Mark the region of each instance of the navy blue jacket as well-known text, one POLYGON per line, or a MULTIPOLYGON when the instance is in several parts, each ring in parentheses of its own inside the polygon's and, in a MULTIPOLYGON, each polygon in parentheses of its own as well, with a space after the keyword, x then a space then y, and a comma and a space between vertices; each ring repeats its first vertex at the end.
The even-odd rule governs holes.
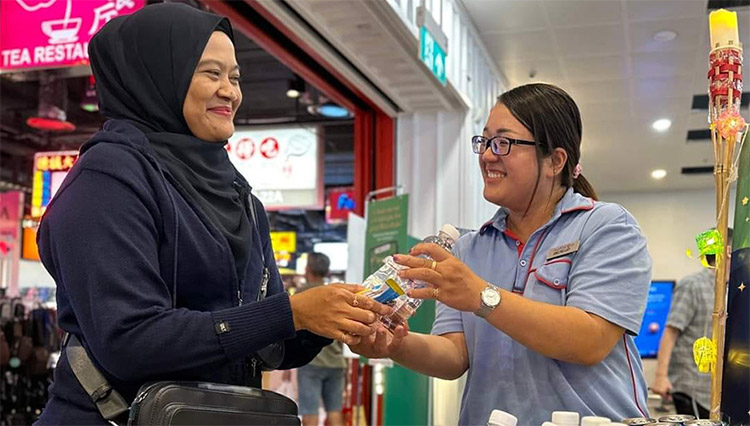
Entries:
MULTIPOLYGON (((238 278, 229 244, 216 228, 181 196, 140 130, 124 121, 112 120, 81 148, 81 155, 47 209, 39 229, 38 238, 41 260, 56 282, 60 328, 78 336, 97 368, 129 402, 143 383, 156 380, 192 380, 244 385, 255 381, 246 357, 271 342, 285 341, 286 353, 282 369, 307 364, 330 340, 305 332, 295 332, 289 298, 283 288, 274 260, 269 235, 269 224, 260 201, 251 196, 259 215, 246 275, 238 278), (263 267, 261 250, 271 272, 267 298, 256 303, 263 267), (229 325, 229 332, 218 333, 216 324, 223 322, 229 325)), ((103 419, 72 373, 63 350, 50 391, 50 399, 38 424, 105 424, 103 419)), ((251 193, 246 181, 238 174, 239 192, 251 193)))

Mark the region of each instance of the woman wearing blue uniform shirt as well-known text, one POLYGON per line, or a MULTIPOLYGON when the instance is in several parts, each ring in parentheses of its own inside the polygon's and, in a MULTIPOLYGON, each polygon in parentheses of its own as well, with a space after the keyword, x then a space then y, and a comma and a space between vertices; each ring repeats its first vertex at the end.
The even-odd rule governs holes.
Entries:
POLYGON ((528 84, 503 93, 492 110, 482 136, 471 139, 484 180, 484 197, 501 208, 482 228, 459 239, 452 256, 435 245, 418 244, 410 254, 397 256, 397 262, 409 267, 401 276, 426 281, 430 286, 409 293, 412 297, 438 299, 437 312, 431 335, 409 333, 401 326, 392 336, 384 328, 352 349, 368 357, 392 357, 396 362, 424 374, 445 379, 455 379, 468 372, 460 413, 460 424, 485 424, 494 408, 515 414, 522 425, 538 425, 550 419, 551 411, 564 410, 617 419, 646 416, 647 388, 633 337, 639 329, 650 283, 651 263, 644 238, 634 218, 619 205, 597 201, 595 192, 582 175, 579 163, 582 123, 576 103, 560 88, 545 84, 528 84), (431 255, 432 261, 415 256, 431 255))

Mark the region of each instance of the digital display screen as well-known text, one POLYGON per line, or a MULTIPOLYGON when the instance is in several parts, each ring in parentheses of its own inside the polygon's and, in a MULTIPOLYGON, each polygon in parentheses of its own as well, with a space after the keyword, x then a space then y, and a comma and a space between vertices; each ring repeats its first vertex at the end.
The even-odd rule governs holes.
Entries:
POLYGON ((635 343, 642 358, 656 358, 661 338, 665 327, 671 304, 674 281, 652 281, 650 286, 647 304, 641 328, 637 337, 635 337, 635 343))

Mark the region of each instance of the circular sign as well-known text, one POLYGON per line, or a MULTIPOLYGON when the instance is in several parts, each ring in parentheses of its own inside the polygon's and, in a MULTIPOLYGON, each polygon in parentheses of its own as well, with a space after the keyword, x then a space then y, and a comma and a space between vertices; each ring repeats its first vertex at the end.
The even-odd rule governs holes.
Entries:
POLYGON ((264 139, 260 146, 260 152, 265 158, 270 159, 277 157, 279 154, 279 143, 276 139, 272 137, 267 137, 269 138, 264 139))
POLYGON ((253 140, 249 138, 242 138, 237 142, 234 150, 237 157, 243 160, 250 159, 254 155, 255 149, 255 144, 253 140))

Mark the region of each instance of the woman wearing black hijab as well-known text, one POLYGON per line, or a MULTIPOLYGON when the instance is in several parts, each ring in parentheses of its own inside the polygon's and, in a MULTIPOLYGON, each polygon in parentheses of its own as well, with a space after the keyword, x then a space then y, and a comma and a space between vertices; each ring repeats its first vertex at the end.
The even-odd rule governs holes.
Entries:
MULTIPOLYGON (((181 4, 157 4, 109 22, 91 41, 90 54, 102 113, 111 120, 81 148, 81 155, 48 208, 40 226, 38 239, 42 261, 56 282, 60 328, 77 337, 99 371, 129 403, 144 382, 160 380, 194 380, 260 387, 260 374, 252 354, 274 342, 283 342, 285 353, 281 369, 307 364, 333 338, 352 344, 372 332, 370 325, 386 307, 354 294, 360 287, 341 285, 325 286, 290 297, 284 292, 273 257, 266 214, 246 181, 232 166, 223 146, 234 131, 232 120, 242 98, 230 24, 226 19, 181 4)), ((107 424, 77 380, 63 350, 50 391, 50 399, 38 424, 107 424)))

